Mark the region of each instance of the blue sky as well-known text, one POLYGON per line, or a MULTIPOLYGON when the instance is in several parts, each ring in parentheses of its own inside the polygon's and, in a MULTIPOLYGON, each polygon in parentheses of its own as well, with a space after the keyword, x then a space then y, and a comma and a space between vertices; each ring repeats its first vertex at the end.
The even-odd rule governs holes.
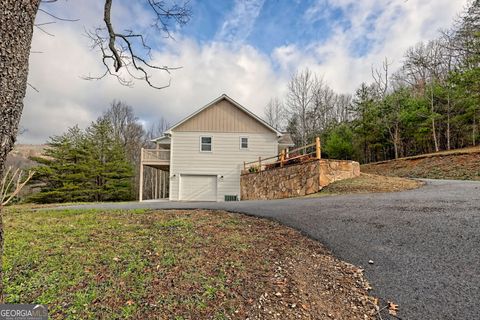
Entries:
MULTIPOLYGON (((248 43, 264 53, 269 54, 277 47, 294 44, 301 47, 307 47, 312 44, 320 44, 331 38, 334 27, 339 28, 344 32, 349 32, 352 27, 351 21, 346 17, 345 12, 353 8, 353 4, 343 5, 336 5, 334 1, 302 0, 304 1, 280 0, 262 1, 252 0, 241 1, 229 0, 223 1, 205 0, 207 1, 192 1, 193 13, 191 21, 181 31, 184 35, 192 37, 203 43, 213 41, 238 42, 248 43), (239 26, 234 25, 227 36, 221 34, 222 29, 239 10, 240 7, 246 12, 240 13, 244 18, 239 26), (247 13, 249 6, 254 13, 247 13)), ((358 57, 368 54, 374 45, 375 39, 370 39, 368 34, 364 34, 353 42, 349 49, 351 54, 358 57)), ((364 22, 367 29, 373 30, 377 20, 383 12, 383 6, 372 8, 364 22)), ((398 11, 397 16, 391 18, 396 19, 402 16, 402 7, 391 1, 386 1, 387 5, 396 6, 398 11)))
MULTIPOLYGON (((84 35, 85 31, 102 25, 103 1, 95 0, 70 1, 61 0, 52 4, 43 3, 44 8, 59 16, 80 19, 74 23, 58 22, 47 27, 55 36, 51 37, 35 29, 32 50, 44 53, 31 55, 30 62, 29 82, 40 90, 38 93, 28 88, 21 125, 26 131, 18 140, 23 143, 43 143, 50 135, 59 134, 75 124, 85 127, 103 113, 113 99, 121 100, 131 105, 146 127, 163 118, 172 124, 225 92, 230 96, 261 117, 268 100, 274 97, 285 98, 287 82, 296 70, 310 68, 338 93, 353 93, 362 82, 371 82, 371 69, 379 66, 387 57, 393 71, 400 66, 405 51, 420 41, 427 41, 438 37, 440 29, 448 28, 468 0, 220 0, 190 0, 193 17, 185 27, 173 30, 174 39, 167 39, 161 34, 151 29, 152 15, 144 1, 118 0, 113 1, 113 19, 116 26, 145 32, 154 45, 153 64, 183 67, 169 75, 162 73, 152 75, 161 84, 171 80, 171 87, 159 91, 150 88, 143 83, 136 83, 133 88, 122 87, 114 78, 106 78, 100 81, 84 81, 82 76, 103 74, 99 52, 90 49, 91 42, 84 35)), ((36 20, 41 23, 51 19, 40 13, 36 20)))
POLYGON ((268 54, 277 47, 285 45, 294 44, 305 46, 313 42, 321 42, 329 38, 332 28, 332 24, 341 24, 346 31, 350 26, 349 21, 344 19, 344 13, 342 8, 330 5, 325 1, 320 11, 309 13, 310 9, 319 4, 317 0, 295 1, 287 0, 257 1, 247 0, 243 2, 231 0, 221 1, 205 0, 207 1, 192 1, 193 13, 190 23, 182 29, 182 34, 196 38, 199 42, 220 41, 235 42, 239 41, 250 44, 263 52, 268 54), (247 12, 249 5, 254 13, 242 12, 245 18, 239 26, 231 26, 231 32, 226 36, 221 34, 222 28, 235 14, 239 14, 237 7, 241 7, 247 12), (244 24, 251 24, 250 28, 244 24), (255 9, 259 9, 256 15, 255 9))

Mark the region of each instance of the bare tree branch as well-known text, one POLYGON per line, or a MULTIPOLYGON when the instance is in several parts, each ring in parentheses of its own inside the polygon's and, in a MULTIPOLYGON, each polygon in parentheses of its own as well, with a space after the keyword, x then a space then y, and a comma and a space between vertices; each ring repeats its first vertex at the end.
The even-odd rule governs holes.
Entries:
POLYGON ((1 182, 0 191, 0 206, 4 206, 8 204, 13 198, 19 194, 19 193, 30 179, 31 179, 36 172, 30 169, 26 178, 22 180, 24 171, 20 169, 16 169, 11 175, 12 168, 10 166, 6 172, 1 182), (13 183, 16 187, 12 190, 13 183))
POLYGON ((47 35, 52 37, 56 36, 54 34, 50 33, 43 28, 39 25, 34 25, 35 27, 47 35))
MULTIPOLYGON (((55 15, 41 8, 39 8, 38 11, 42 12, 58 20, 62 21, 75 22, 80 20, 78 19, 74 19, 62 18, 55 15)), ((56 2, 54 1, 47 1, 50 2, 56 2)))
POLYGON ((38 93, 40 91, 38 89, 31 84, 27 82, 27 85, 32 88, 32 89, 38 93))
MULTIPOLYGON (((155 83, 152 79, 153 71, 161 71, 170 75, 170 71, 179 69, 181 67, 158 66, 151 62, 152 58, 151 53, 152 48, 147 43, 143 34, 127 29, 123 32, 116 31, 111 19, 111 13, 113 0, 105 0, 104 13, 105 28, 98 27, 91 31, 85 31, 92 43, 92 49, 98 49, 102 55, 102 62, 105 68, 105 72, 98 76, 85 76, 84 79, 91 80, 97 80, 102 79, 107 75, 112 75, 123 85, 132 86, 135 80, 145 81, 151 87, 157 89, 162 89, 170 86, 171 80, 170 78, 166 84, 160 85, 155 83)), ((171 37, 169 30, 171 20, 172 22, 182 25, 188 22, 191 14, 187 2, 181 6, 175 4, 167 8, 165 1, 147 0, 150 7, 155 15, 154 26, 171 37)))

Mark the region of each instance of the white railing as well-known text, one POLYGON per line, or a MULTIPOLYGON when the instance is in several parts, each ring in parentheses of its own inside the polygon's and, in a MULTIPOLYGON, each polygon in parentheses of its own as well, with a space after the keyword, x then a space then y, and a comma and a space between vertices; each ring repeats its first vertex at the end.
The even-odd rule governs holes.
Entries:
POLYGON ((166 149, 143 149, 142 147, 142 161, 147 162, 168 162, 170 159, 170 150, 166 149))

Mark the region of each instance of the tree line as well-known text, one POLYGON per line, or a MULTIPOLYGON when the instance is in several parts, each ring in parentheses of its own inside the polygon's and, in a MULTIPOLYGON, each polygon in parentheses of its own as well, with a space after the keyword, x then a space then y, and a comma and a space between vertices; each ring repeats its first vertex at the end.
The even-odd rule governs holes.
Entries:
MULTIPOLYGON (((76 126, 70 128, 63 134, 51 137, 47 143, 47 147, 43 156, 31 158, 41 165, 33 169, 36 173, 30 183, 40 189, 28 197, 28 201, 43 203, 105 201, 126 201, 136 199, 138 194, 140 151, 142 147, 152 147, 151 139, 158 137, 167 127, 166 121, 162 118, 160 122, 151 126, 149 130, 145 130, 139 120, 135 115, 131 106, 119 101, 114 101, 106 112, 87 128, 83 130, 76 126)), ((151 168, 145 168, 144 187, 146 198, 154 197, 155 170, 151 168)))
POLYGON ((296 144, 303 145, 317 136, 322 136, 324 156, 334 158, 358 160, 365 163, 477 145, 480 139, 480 0, 471 1, 449 29, 441 32, 437 39, 417 44, 406 51, 400 68, 392 72, 390 62, 386 58, 379 69, 372 69, 372 79, 370 83, 362 83, 353 94, 339 94, 333 91, 323 79, 307 68, 296 72, 288 83, 286 96, 282 98, 273 98, 265 108, 265 119, 273 126, 291 133, 296 144))

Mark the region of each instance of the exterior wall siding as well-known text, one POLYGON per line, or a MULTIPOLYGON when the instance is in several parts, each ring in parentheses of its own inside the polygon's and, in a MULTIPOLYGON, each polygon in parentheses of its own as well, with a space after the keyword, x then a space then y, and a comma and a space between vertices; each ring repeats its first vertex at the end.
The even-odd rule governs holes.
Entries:
POLYGON ((240 133, 244 132, 259 133, 270 133, 272 131, 248 114, 225 99, 222 100, 207 108, 173 130, 176 132, 231 132, 240 133))
POLYGON ((241 132, 237 133, 213 132, 181 132, 176 131, 172 133, 170 180, 170 200, 179 200, 180 183, 181 175, 191 174, 204 175, 217 175, 217 201, 224 201, 224 195, 238 195, 240 198, 240 176, 244 161, 253 161, 260 157, 268 157, 276 155, 278 146, 277 138, 275 133, 270 131, 263 133, 251 133, 241 132), (212 152, 200 152, 200 136, 211 136, 213 139, 212 152), (248 150, 244 150, 240 149, 240 137, 248 137, 248 150))

